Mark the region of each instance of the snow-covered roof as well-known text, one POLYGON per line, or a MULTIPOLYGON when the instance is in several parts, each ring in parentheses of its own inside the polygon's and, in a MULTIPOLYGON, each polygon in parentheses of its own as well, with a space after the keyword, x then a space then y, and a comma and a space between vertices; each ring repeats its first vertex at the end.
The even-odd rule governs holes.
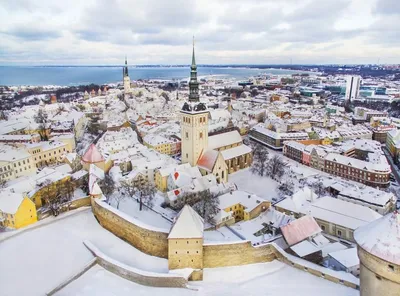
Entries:
POLYGON ((175 171, 185 170, 186 169, 191 167, 189 163, 183 163, 185 164, 176 165, 176 164, 166 167, 159 169, 159 172, 161 176, 165 177, 169 175, 171 173, 175 171))
POLYGON ((176 221, 173 226, 169 234, 168 239, 175 239, 184 238, 182 239, 197 238, 202 239, 203 237, 204 224, 203 220, 189 205, 185 205, 177 216, 176 221))
POLYGON ((236 204, 240 204, 244 207, 246 212, 250 212, 251 211, 255 208, 261 203, 267 201, 263 199, 254 194, 253 194, 243 191, 242 191, 237 190, 229 193, 227 193, 218 197, 220 202, 219 207, 222 210, 230 207, 236 204))
POLYGON ((215 150, 208 150, 201 156, 197 163, 197 165, 201 168, 206 170, 210 172, 212 171, 217 160, 220 152, 219 152, 215 150))
POLYGON ((381 173, 384 172, 391 172, 391 168, 386 159, 382 154, 383 158, 380 158, 381 162, 375 163, 369 162, 346 156, 335 153, 329 153, 325 158, 326 160, 353 167, 358 169, 372 171, 376 171, 381 173))
POLYGON ((100 168, 97 166, 93 164, 91 164, 89 168, 89 174, 92 175, 97 176, 95 177, 101 180, 103 180, 105 176, 104 171, 100 168))
POLYGON ((307 206, 317 198, 316 194, 307 186, 304 186, 306 187, 300 189, 294 194, 290 197, 288 197, 277 203, 276 206, 292 212, 296 213, 300 212, 303 208, 307 206))
POLYGON ((366 251, 384 260, 395 264, 400 265, 400 215, 398 211, 391 213, 356 230, 354 234, 354 237, 358 245, 366 251))
POLYGON ((307 240, 303 240, 303 241, 294 245, 290 247, 299 257, 303 257, 316 252, 320 250, 320 249, 315 246, 314 244, 307 240))
POLYGON ((285 225, 280 228, 285 239, 289 246, 294 245, 304 240, 317 234, 323 232, 319 226, 316 222, 314 218, 310 216, 304 216, 296 220, 292 221, 285 225))
POLYGON ((211 136, 208 139, 208 149, 216 149, 221 147, 228 146, 233 144, 240 143, 242 142, 242 138, 237 130, 211 136))
POLYGON ((90 195, 101 195, 103 194, 101 189, 97 182, 94 182, 91 188, 89 188, 90 190, 90 195))
POLYGON ((357 252, 357 248, 348 248, 350 249, 345 249, 329 253, 329 256, 333 258, 342 265, 347 268, 351 268, 352 267, 357 266, 360 264, 357 252))
POLYGON ((95 163, 104 161, 104 157, 101 154, 97 148, 95 144, 91 144, 85 154, 83 155, 82 160, 83 161, 87 163, 95 163))
POLYGON ((222 150, 221 153, 224 160, 228 160, 236 157, 250 153, 252 150, 251 148, 243 144, 229 149, 222 150))
POLYGON ((357 229, 357 228, 375 220, 381 217, 381 215, 373 210, 367 207, 327 196, 320 198, 309 206, 302 209, 302 213, 310 215, 318 219, 322 220, 351 229, 357 229))
POLYGON ((16 193, 6 190, 4 190, 0 192, 0 210, 5 213, 11 214, 15 214, 17 211, 25 196, 21 193, 16 193))
POLYGON ((386 206, 389 202, 393 201, 397 200, 393 193, 389 192, 385 192, 381 190, 371 187, 367 186, 360 188, 356 186, 350 186, 352 187, 345 188, 339 192, 338 198, 345 198, 351 200, 358 200, 375 205, 382 206, 382 207, 386 206))

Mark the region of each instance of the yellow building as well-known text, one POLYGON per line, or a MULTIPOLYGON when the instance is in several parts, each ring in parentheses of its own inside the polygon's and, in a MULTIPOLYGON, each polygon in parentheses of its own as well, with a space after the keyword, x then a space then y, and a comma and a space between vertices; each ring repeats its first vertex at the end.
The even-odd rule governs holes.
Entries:
POLYGON ((1 145, 2 148, 0 152, 0 179, 5 180, 12 180, 24 176, 28 176, 32 175, 36 173, 36 167, 34 159, 30 153, 21 147, 22 148, 17 148, 13 146, 9 145, 1 145))
POLYGON ((39 168, 60 162, 63 155, 66 153, 72 152, 70 145, 59 141, 49 140, 51 141, 45 141, 37 143, 29 144, 25 145, 27 151, 31 154, 36 167, 39 168))
POLYGON ((396 129, 393 129, 387 133, 386 144, 387 149, 396 163, 398 163, 398 159, 400 154, 400 130, 396 129))
POLYGON ((191 268, 198 270, 203 270, 203 233, 204 225, 203 220, 189 205, 185 205, 178 215, 176 221, 172 227, 168 237, 168 264, 170 270, 176 269, 191 268))
POLYGON ((0 223, 5 227, 13 228, 17 229, 31 224, 37 222, 37 214, 36 210, 35 205, 26 195, 20 193, 16 193, 9 191, 4 191, 0 193, 0 223))
POLYGON ((29 193, 31 199, 34 203, 37 209, 41 208, 45 202, 44 197, 50 194, 55 194, 56 191, 64 186, 64 184, 70 180, 70 175, 65 175, 58 172, 53 172, 52 174, 46 175, 40 179, 36 180, 37 186, 34 190, 29 193), (49 184, 45 184, 46 180, 50 180, 53 181, 49 184))
POLYGON ((174 143, 173 141, 162 136, 158 135, 147 134, 143 139, 143 144, 149 148, 153 149, 163 154, 172 155, 172 146, 174 143))
POLYGON ((168 190, 168 177, 169 177, 171 173, 184 171, 191 168, 190 164, 188 163, 184 163, 186 164, 175 165, 165 168, 157 169, 155 173, 155 185, 158 190, 162 192, 167 192, 168 190))
POLYGON ((217 227, 224 225, 226 225, 226 221, 229 221, 232 216, 236 223, 243 220, 245 221, 250 220, 255 218, 265 211, 270 207, 271 203, 268 201, 261 198, 256 195, 247 192, 241 191, 233 191, 218 197, 220 201, 220 209, 230 215, 220 215, 220 219, 216 221, 217 227))

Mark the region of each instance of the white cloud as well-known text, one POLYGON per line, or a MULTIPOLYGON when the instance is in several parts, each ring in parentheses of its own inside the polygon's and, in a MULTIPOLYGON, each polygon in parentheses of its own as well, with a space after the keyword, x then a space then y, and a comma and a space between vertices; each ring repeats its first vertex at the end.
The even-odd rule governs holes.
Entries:
POLYGON ((296 63, 369 63, 376 62, 378 55, 383 63, 400 63, 400 42, 398 36, 398 28, 400 24, 400 0, 283 0, 279 1, 267 0, 168 0, 71 0, 67 2, 48 0, 14 0, 0 2, 0 64, 121 64, 126 53, 131 64, 187 64, 190 60, 192 35, 196 36, 198 63, 231 63, 287 63, 291 59, 296 63))

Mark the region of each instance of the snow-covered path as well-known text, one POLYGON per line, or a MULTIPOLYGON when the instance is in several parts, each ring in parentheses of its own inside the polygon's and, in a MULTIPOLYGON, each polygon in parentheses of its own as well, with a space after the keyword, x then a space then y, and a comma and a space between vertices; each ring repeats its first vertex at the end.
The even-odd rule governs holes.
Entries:
POLYGON ((225 295, 229 296, 256 295, 272 296, 285 295, 290 296, 294 295, 299 296, 317 296, 321 295, 328 296, 359 296, 359 291, 337 284, 328 281, 296 269, 278 261, 267 263, 257 264, 235 267, 204 269, 204 282, 190 282, 190 286, 199 290, 195 291, 186 289, 166 288, 157 288, 142 286, 120 278, 98 266, 94 267, 77 280, 66 287, 57 294, 58 296, 71 295, 89 296, 93 295, 100 296, 119 295, 117 296, 140 295, 146 296, 161 295, 187 296, 198 295, 225 295))
POLYGON ((0 243, 0 294, 9 296, 16 295, 41 295, 53 288, 72 274, 78 271, 94 257, 83 244, 83 240, 89 240, 103 252, 113 258, 132 266, 148 271, 167 272, 168 268, 167 260, 147 255, 139 251, 101 227, 95 219, 90 209, 89 209, 48 225, 28 231, 0 243))

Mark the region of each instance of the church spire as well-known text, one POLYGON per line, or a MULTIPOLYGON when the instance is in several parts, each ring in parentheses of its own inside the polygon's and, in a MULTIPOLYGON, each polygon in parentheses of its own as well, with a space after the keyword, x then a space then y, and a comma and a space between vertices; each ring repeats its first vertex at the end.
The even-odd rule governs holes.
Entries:
POLYGON ((128 71, 127 60, 127 56, 125 56, 125 66, 123 70, 123 75, 125 76, 129 76, 128 71))
POLYGON ((193 35, 193 47, 192 58, 192 62, 191 66, 193 69, 193 67, 197 68, 195 60, 195 40, 193 35))
POLYGON ((197 68, 195 60, 195 55, 194 40, 194 36, 193 38, 193 45, 192 60, 190 77, 189 86, 189 102, 199 102, 199 85, 197 79, 197 68))

